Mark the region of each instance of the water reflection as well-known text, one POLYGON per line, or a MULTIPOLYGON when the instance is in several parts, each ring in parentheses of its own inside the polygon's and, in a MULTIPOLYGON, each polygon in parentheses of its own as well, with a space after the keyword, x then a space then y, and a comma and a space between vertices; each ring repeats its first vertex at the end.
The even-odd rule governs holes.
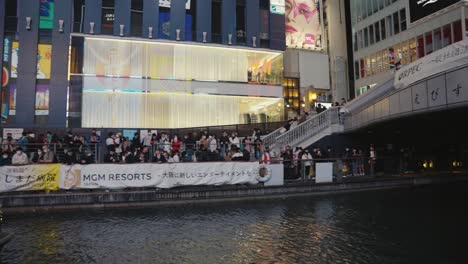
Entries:
POLYGON ((464 191, 465 186, 447 186, 407 190, 396 190, 322 197, 300 198, 255 202, 246 202, 193 206, 97 211, 84 211, 76 213, 26 215, 6 217, 5 230, 15 232, 15 239, 5 247, 1 255, 1 263, 310 263, 464 263, 464 245, 468 244, 465 224, 468 219, 464 202, 468 196, 464 191))

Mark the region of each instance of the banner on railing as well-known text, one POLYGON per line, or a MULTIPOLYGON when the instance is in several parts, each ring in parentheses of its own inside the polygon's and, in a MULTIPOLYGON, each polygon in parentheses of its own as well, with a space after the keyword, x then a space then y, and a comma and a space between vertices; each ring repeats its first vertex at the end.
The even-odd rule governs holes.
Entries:
POLYGON ((211 163, 185 163, 163 164, 133 164, 123 165, 107 164, 73 165, 69 166, 61 165, 60 189, 67 189, 124 188, 133 187, 147 187, 170 188, 180 186, 211 185, 240 184, 254 184, 258 183, 259 171, 260 165, 256 162, 225 162, 211 163))
POLYGON ((57 190, 59 186, 60 170, 61 164, 45 164, 43 165, 13 166, 8 166, 0 167, 0 192, 17 191, 48 190, 57 190))

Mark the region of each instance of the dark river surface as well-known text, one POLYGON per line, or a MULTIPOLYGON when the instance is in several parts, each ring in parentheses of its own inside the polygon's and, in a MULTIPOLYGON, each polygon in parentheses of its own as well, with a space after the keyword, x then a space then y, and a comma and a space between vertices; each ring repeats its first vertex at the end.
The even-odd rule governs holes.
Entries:
POLYGON ((13 240, 2 250, 0 263, 370 263, 374 264, 391 263, 468 263, 468 184, 427 186, 410 189, 400 189, 325 196, 306 197, 250 202, 237 202, 167 207, 111 210, 87 210, 63 213, 24 214, 5 217, 4 230, 15 233, 13 240))

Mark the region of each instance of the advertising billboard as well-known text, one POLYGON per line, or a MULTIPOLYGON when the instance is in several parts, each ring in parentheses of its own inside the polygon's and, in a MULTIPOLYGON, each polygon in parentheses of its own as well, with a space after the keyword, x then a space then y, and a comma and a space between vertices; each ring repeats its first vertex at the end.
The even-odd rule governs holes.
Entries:
POLYGON ((458 2, 460 2, 460 0, 409 0, 410 14, 410 22, 414 22, 432 14, 436 12, 454 4, 458 2))
MULTIPOLYGON (((50 79, 51 63, 51 52, 52 46, 48 44, 38 44, 37 65, 37 79, 50 79)), ((17 78, 18 62, 19 43, 15 40, 12 44, 11 63, 11 78, 17 78)))
POLYGON ((55 0, 40 0, 40 17, 39 28, 44 29, 53 29, 53 23, 55 8, 55 0))
POLYGON ((291 48, 320 49, 322 46, 322 41, 321 8, 321 0, 285 0, 286 38, 286 46, 291 48))

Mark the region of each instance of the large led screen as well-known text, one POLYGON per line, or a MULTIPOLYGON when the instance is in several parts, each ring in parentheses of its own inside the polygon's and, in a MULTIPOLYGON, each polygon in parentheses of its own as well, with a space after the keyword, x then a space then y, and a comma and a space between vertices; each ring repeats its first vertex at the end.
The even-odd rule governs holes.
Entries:
POLYGON ((286 46, 292 48, 317 49, 322 47, 322 31, 320 6, 320 0, 286 0, 285 5, 286 31, 286 46))

